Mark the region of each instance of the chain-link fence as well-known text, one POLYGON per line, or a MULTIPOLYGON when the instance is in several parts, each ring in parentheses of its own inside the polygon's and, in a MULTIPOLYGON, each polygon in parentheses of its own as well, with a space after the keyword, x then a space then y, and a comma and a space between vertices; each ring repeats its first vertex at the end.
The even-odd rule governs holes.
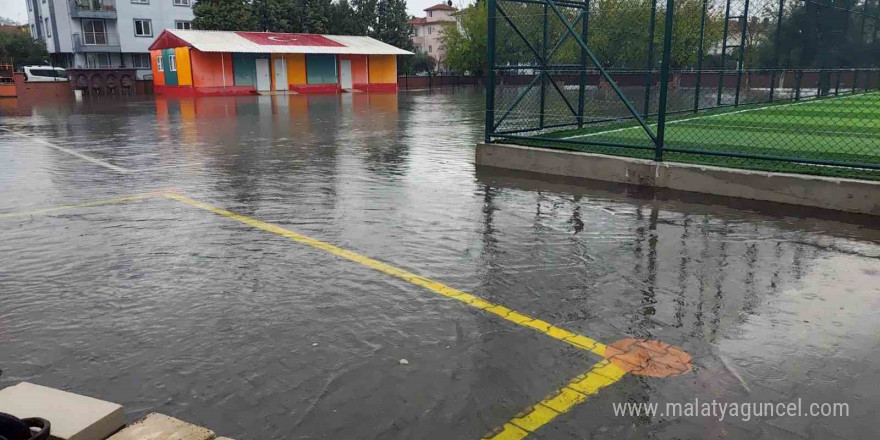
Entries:
POLYGON ((487 79, 487 117, 486 140, 667 160, 756 169, 880 179, 880 92, 880 0, 488 0, 489 75, 487 79))

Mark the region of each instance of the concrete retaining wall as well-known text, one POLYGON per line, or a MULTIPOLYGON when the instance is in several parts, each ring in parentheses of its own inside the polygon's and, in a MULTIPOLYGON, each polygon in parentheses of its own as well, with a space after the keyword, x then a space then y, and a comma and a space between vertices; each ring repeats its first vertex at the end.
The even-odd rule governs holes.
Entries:
POLYGON ((481 144, 476 148, 476 165, 488 166, 532 172, 678 190, 822 208, 880 216, 880 182, 732 169, 708 166, 645 160, 595 154, 503 144, 481 144))

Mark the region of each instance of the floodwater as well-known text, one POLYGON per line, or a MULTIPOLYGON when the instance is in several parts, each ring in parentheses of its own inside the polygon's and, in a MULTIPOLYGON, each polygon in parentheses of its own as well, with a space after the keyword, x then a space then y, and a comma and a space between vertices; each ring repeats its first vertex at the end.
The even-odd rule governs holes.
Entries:
POLYGON ((27 380, 121 403, 130 421, 149 412, 163 412, 238 439, 478 439, 591 367, 600 357, 372 269, 232 219, 163 197, 13 216, 9 214, 162 190, 280 226, 409 271, 609 344, 628 337, 654 339, 680 347, 693 356, 693 372, 672 379, 628 375, 527 437, 538 439, 877 439, 880 386, 880 231, 874 219, 597 183, 565 181, 474 167, 474 146, 483 132, 482 91, 467 88, 442 92, 185 99, 131 98, 24 105, 7 100, 0 105, 0 263, 0 387, 27 380), (744 417, 614 415, 614 402, 688 403, 695 400, 725 403, 846 403, 846 417, 778 416, 744 417))

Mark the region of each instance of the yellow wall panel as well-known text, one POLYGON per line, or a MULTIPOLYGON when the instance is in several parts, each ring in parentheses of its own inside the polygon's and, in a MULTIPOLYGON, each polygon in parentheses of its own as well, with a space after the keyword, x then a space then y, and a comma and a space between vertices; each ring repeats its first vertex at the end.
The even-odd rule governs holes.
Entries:
POLYGON ((378 84, 397 83, 397 76, 396 55, 369 55, 369 83, 374 84, 378 84))
POLYGON ((305 54, 287 54, 285 56, 287 64, 287 73, 288 83, 291 85, 303 85, 307 83, 306 74, 305 54))
POLYGON ((189 50, 189 47, 176 47, 174 51, 176 59, 177 68, 178 84, 180 86, 192 86, 192 74, 189 50))

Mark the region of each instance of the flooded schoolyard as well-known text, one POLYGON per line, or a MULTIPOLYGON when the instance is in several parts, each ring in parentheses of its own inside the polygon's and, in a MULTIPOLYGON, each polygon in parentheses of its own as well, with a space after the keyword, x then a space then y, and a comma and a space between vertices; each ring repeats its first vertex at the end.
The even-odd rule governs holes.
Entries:
POLYGON ((877 437, 880 386, 880 228, 875 219, 594 183, 563 181, 473 166, 474 145, 483 135, 484 99, 480 88, 441 91, 299 96, 97 99, 23 106, 6 100, 0 110, 0 387, 27 380, 123 404, 130 420, 154 411, 174 416, 238 439, 478 439, 507 424, 528 425, 514 419, 602 361, 601 353, 568 343, 551 330, 560 329, 607 344, 634 337, 678 346, 693 358, 692 370, 672 378, 627 374, 569 408, 552 413, 528 439, 861 439, 877 437), (695 401, 741 403, 847 403, 848 416, 772 415, 737 417, 615 414, 614 404, 695 401), (510 310, 491 313, 453 290, 510 310))

